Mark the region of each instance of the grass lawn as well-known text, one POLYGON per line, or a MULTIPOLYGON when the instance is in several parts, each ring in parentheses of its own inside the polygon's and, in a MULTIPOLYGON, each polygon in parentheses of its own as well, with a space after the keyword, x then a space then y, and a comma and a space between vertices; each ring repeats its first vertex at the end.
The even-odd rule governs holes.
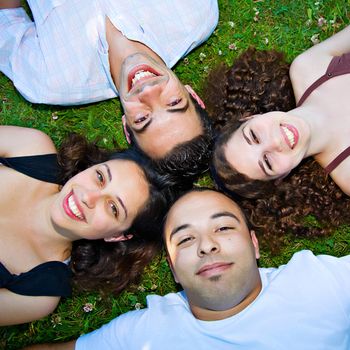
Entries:
MULTIPOLYGON (((244 50, 253 45, 260 49, 277 49, 285 52, 289 61, 319 40, 323 40, 345 27, 349 22, 350 0, 344 0, 278 0, 219 0, 220 12, 220 19, 218 27, 207 42, 178 63, 174 70, 183 82, 191 85, 201 93, 204 80, 211 68, 223 61, 229 64, 244 50)), ((39 321, 17 326, 0 328, 0 349, 17 349, 32 343, 69 340, 97 328, 123 312, 145 306, 145 296, 151 293, 164 294, 177 289, 163 256, 159 257, 146 271, 141 285, 118 296, 93 294, 81 294, 62 301, 54 313, 39 321)), ((121 109, 118 99, 77 107, 66 108, 62 107, 30 104, 21 97, 7 78, 0 74, 0 123, 37 128, 49 134, 57 145, 70 131, 85 134, 92 140, 98 138, 101 146, 110 147, 117 145, 126 147, 121 126, 121 109)), ((262 251, 261 266, 274 266, 287 262, 294 252, 306 248, 318 253, 332 254, 338 256, 350 254, 350 228, 346 225, 334 228, 334 234, 325 238, 315 240, 285 237, 285 248, 277 255, 272 256, 268 250, 262 251)), ((203 178, 202 183, 209 182, 208 178, 203 178)))

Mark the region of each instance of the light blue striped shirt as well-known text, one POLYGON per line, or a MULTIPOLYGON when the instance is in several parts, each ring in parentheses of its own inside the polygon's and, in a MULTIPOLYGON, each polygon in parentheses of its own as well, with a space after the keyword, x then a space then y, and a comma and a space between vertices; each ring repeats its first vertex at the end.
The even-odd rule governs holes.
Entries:
POLYGON ((177 61, 208 38, 217 25, 218 17, 217 0, 69 0, 28 0, 34 19, 34 23, 22 8, 0 10, 0 71, 10 78, 21 94, 28 100, 34 103, 68 105, 90 103, 116 97, 118 93, 111 77, 108 58, 108 45, 106 40, 105 17, 109 18, 115 27, 129 39, 138 41, 149 47, 161 57, 168 67, 172 67, 177 61))

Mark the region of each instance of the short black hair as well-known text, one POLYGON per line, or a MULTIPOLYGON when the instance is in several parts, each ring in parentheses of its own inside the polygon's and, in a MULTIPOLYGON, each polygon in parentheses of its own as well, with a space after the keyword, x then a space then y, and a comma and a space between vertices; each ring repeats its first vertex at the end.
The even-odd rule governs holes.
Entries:
MULTIPOLYGON (((191 187, 193 182, 197 177, 208 169, 209 163, 212 155, 213 141, 213 131, 212 124, 205 109, 203 109, 195 99, 190 95, 191 100, 194 105, 197 114, 200 120, 203 132, 191 140, 181 143, 177 145, 160 159, 153 159, 153 164, 159 173, 167 175, 167 181, 171 182, 175 185, 178 185, 182 188, 187 189, 191 187)), ((126 128, 130 135, 131 143, 136 150, 149 158, 142 150, 139 146, 130 128, 126 128)))

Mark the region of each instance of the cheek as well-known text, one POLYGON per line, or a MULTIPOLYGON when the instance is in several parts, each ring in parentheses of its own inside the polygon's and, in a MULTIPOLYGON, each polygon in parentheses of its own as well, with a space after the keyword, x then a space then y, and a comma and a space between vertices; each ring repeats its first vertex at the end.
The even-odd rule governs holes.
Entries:
POLYGON ((106 237, 111 233, 116 233, 118 230, 118 226, 116 222, 111 218, 107 215, 95 215, 91 226, 94 231, 99 234, 101 234, 106 237))

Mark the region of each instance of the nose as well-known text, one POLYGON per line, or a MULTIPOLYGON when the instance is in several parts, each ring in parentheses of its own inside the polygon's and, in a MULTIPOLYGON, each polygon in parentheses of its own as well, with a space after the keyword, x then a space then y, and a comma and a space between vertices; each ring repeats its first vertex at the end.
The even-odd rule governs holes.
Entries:
POLYGON ((203 236, 200 241, 198 249, 198 254, 200 257, 205 255, 212 254, 216 254, 220 249, 218 242, 212 237, 208 235, 207 236, 203 236))
POLYGON ((274 152, 272 151, 278 152, 282 152, 283 150, 283 140, 277 135, 271 135, 271 139, 265 145, 265 151, 270 152, 274 152))
POLYGON ((98 200, 100 199, 101 195, 101 191, 97 190, 86 190, 83 194, 82 198, 82 202, 90 209, 94 208, 98 200))
POLYGON ((138 93, 140 101, 146 103, 154 102, 156 98, 160 96, 162 90, 161 88, 161 84, 159 84, 155 82, 147 82, 141 86, 138 93))

